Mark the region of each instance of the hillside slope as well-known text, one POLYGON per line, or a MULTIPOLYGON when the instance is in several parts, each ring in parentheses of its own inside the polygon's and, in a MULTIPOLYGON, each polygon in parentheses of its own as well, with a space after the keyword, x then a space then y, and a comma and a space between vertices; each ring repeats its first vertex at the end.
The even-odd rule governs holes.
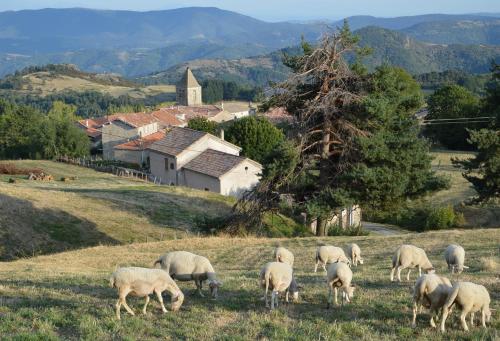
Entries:
POLYGON ((94 245, 107 244, 119 244, 150 240, 159 240, 185 237, 187 231, 192 230, 196 219, 205 216, 216 216, 229 213, 233 200, 216 194, 181 188, 153 185, 126 179, 80 167, 47 161, 17 161, 16 166, 27 168, 41 168, 55 177, 56 181, 50 182, 37 182, 18 177, 19 183, 9 185, 7 181, 10 176, 0 175, 0 260, 11 259, 18 257, 57 252, 94 245), (78 176, 77 180, 69 182, 57 181, 62 177, 78 176))
MULTIPOLYGON (((390 283, 389 278, 391 258, 395 249, 403 243, 410 243, 424 247, 439 274, 445 274, 453 280, 471 281, 485 285, 491 294, 491 308, 500 309, 500 283, 498 279, 498 237, 500 230, 447 231, 394 236, 285 239, 252 239, 200 238, 109 247, 104 246, 0 264, 1 321, 0 334, 7 339, 52 339, 76 340, 83 339, 106 340, 124 339, 161 340, 167 339, 226 340, 284 339, 397 340, 405 339, 420 340, 494 339, 500 325, 500 320, 494 315, 486 330, 476 324, 468 333, 459 328, 458 313, 456 308, 447 323, 448 330, 444 335, 429 327, 429 319, 426 310, 417 318, 417 329, 410 328, 412 311, 411 287, 414 282, 390 283), (185 294, 184 304, 179 312, 162 314, 156 299, 152 298, 146 315, 130 316, 122 309, 122 321, 115 320, 114 307, 117 297, 116 289, 109 288, 108 279, 117 266, 151 266, 160 254, 172 250, 188 250, 208 257, 216 270, 219 279, 224 283, 217 301, 191 294, 195 287, 192 283, 178 283, 185 294), (326 310, 327 289, 323 270, 313 274, 315 248, 324 243, 343 246, 355 241, 361 248, 365 264, 354 268, 353 282, 357 287, 351 304, 326 310), (278 310, 271 312, 265 308, 262 300, 263 290, 259 288, 258 275, 260 268, 272 258, 272 250, 279 243, 295 253, 295 275, 299 284, 303 285, 299 302, 287 305, 281 302, 278 310), (466 249, 466 264, 471 268, 460 275, 449 275, 443 256, 444 248, 450 243, 459 243, 466 249)), ((142 307, 144 300, 128 296, 127 302, 137 314, 142 307)), ((416 276, 414 270, 411 276, 412 282, 416 276)))

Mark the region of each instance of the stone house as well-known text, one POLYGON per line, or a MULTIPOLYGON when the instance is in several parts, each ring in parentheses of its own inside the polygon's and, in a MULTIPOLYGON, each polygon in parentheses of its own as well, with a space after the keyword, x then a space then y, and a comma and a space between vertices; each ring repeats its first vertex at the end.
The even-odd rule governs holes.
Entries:
POLYGON ((189 187, 237 197, 240 197, 243 192, 250 189, 258 183, 263 168, 260 164, 247 158, 239 156, 241 148, 211 134, 184 128, 173 128, 164 138, 154 143, 148 148, 150 160, 150 170, 152 175, 160 179, 163 184, 189 187))
POLYGON ((152 115, 145 113, 135 113, 118 116, 104 124, 101 129, 102 135, 103 158, 106 160, 115 160, 114 147, 129 141, 138 139, 158 132, 158 122, 152 115))
POLYGON ((144 137, 133 140, 114 146, 114 159, 120 161, 142 165, 149 166, 149 152, 148 148, 154 143, 160 140, 165 137, 165 131, 160 131, 144 137))

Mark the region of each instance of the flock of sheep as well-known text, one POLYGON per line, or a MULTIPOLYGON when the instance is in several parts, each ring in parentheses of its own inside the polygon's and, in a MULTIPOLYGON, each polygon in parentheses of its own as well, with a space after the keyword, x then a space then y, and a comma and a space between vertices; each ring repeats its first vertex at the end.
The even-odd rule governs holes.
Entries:
MULTIPOLYGON (((407 278, 409 282, 411 269, 418 268, 419 276, 413 289, 413 315, 412 326, 416 327, 416 315, 424 307, 429 309, 431 314, 430 325, 435 328, 434 315, 441 311, 441 331, 445 331, 446 320, 454 305, 461 310, 461 323, 464 330, 468 331, 466 317, 470 312, 470 324, 474 324, 474 314, 480 311, 484 328, 491 318, 490 295, 484 286, 468 282, 458 282, 453 285, 447 277, 437 275, 424 250, 412 245, 400 245, 392 259, 391 281, 394 281, 394 274, 401 283, 401 270, 408 269, 407 278), (423 276, 422 269, 426 272, 423 276)), ((202 284, 207 281, 212 298, 217 298, 219 287, 223 284, 217 279, 215 271, 207 258, 184 251, 174 251, 162 255, 154 264, 155 268, 126 267, 116 270, 110 279, 110 285, 118 289, 119 298, 116 304, 116 316, 120 320, 120 311, 122 304, 129 314, 134 315, 133 311, 126 303, 127 294, 145 298, 145 304, 142 311, 145 315, 150 295, 155 293, 164 313, 168 312, 163 303, 162 292, 167 291, 171 297, 171 311, 179 310, 184 300, 184 296, 174 280, 195 282, 198 292, 203 297, 202 284)), ((329 245, 318 247, 315 257, 315 273, 321 264, 326 273, 328 289, 328 308, 333 303, 338 304, 337 296, 340 289, 342 297, 342 303, 351 301, 355 288, 352 282, 353 274, 350 267, 363 263, 359 246, 351 243, 347 249, 347 256, 342 248, 329 245)), ((274 261, 264 265, 260 273, 259 280, 261 286, 265 291, 265 304, 272 309, 278 306, 279 294, 284 292, 287 303, 290 295, 297 301, 300 287, 295 280, 293 272, 294 254, 282 246, 274 250, 274 261), (268 297, 269 290, 271 290, 271 302, 269 306, 268 297)), ((452 244, 445 249, 445 258, 451 273, 460 273, 468 267, 464 265, 465 252, 462 246, 452 244)))

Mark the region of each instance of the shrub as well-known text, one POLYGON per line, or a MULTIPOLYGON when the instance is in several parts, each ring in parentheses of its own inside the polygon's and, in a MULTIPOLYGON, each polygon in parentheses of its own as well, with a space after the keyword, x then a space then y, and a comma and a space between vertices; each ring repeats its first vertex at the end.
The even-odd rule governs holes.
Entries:
POLYGON ((328 236, 362 236, 367 235, 370 233, 364 229, 361 224, 359 225, 345 228, 341 228, 339 225, 333 226, 328 228, 328 236))

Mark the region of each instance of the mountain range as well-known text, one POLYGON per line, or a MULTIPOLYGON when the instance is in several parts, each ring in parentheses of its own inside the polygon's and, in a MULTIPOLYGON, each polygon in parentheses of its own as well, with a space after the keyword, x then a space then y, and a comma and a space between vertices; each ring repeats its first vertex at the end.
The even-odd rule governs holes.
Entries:
MULTIPOLYGON (((13 11, 0 13, 0 75, 11 73, 27 66, 54 63, 73 63, 83 70, 94 72, 116 72, 128 77, 135 77, 169 69, 187 62, 203 65, 208 63, 224 65, 223 60, 239 73, 238 77, 247 78, 250 73, 257 84, 266 77, 258 74, 264 69, 257 65, 251 66, 251 72, 244 66, 260 60, 273 61, 260 66, 271 66, 275 73, 267 78, 279 78, 282 69, 275 69, 276 56, 273 51, 298 45, 302 37, 309 41, 315 42, 325 33, 341 25, 342 21, 330 22, 296 23, 287 22, 269 23, 236 13, 215 8, 192 7, 172 10, 143 12, 94 10, 77 8, 13 11)), ((366 60, 370 67, 382 62, 392 63, 406 68, 413 73, 437 71, 453 68, 460 68, 470 72, 485 72, 491 60, 499 58, 500 28, 500 16, 495 14, 448 15, 431 14, 407 17, 385 18, 358 16, 348 18, 349 25, 362 37, 362 44, 374 47, 374 54, 366 60)))

